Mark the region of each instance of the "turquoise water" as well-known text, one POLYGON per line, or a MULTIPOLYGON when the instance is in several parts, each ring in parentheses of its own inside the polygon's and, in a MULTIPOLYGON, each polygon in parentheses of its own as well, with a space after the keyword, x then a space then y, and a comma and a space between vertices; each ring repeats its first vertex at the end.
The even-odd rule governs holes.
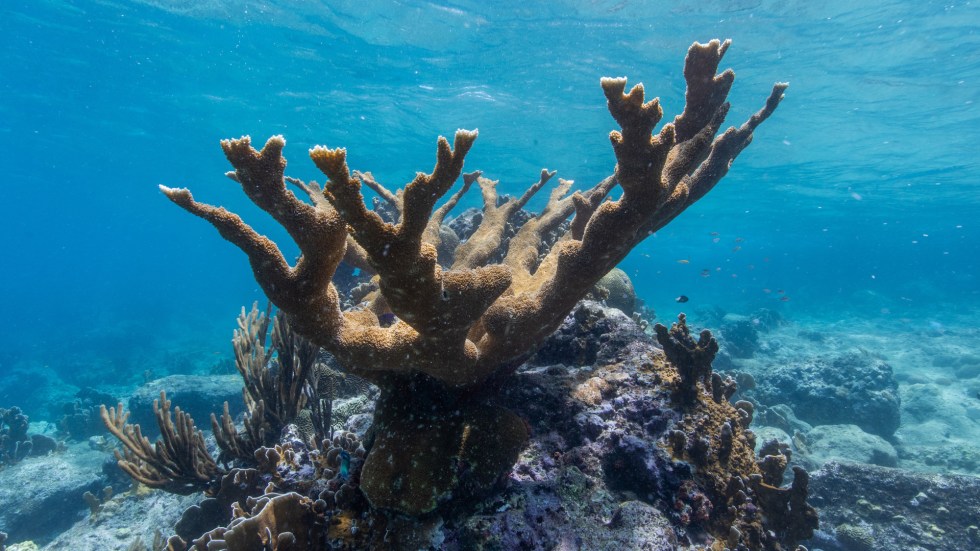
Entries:
MULTIPOLYGON (((199 199, 231 208, 294 255, 283 230, 255 208, 223 174, 228 168, 218 140, 249 134, 259 144, 274 133, 286 136, 290 176, 323 179, 306 155, 315 144, 348 148, 350 164, 394 188, 433 166, 436 136, 476 127, 481 134, 465 165, 501 182, 503 192, 521 193, 545 166, 586 189, 610 173, 615 161, 606 135, 615 127, 598 84, 601 76, 626 76, 661 98, 668 118, 683 109, 683 56, 693 40, 734 39, 723 65, 737 72, 728 124, 739 124, 762 105, 774 81, 790 81, 786 99, 716 190, 634 251, 622 266, 660 320, 671 320, 683 308, 674 297, 688 295, 687 312, 711 307, 746 314, 765 306, 789 319, 818 325, 853 324, 886 344, 916 331, 958 331, 960 350, 976 350, 980 295, 980 5, 973 1, 727 1, 667 2, 616 0, 529 2, 217 1, 5 1, 0 4, 0 182, 0 233, 5 238, 0 283, 6 311, 0 337, 0 370, 45 370, 71 387, 137 384, 144 374, 203 373, 230 357, 231 322, 241 306, 263 299, 243 255, 202 222, 173 207, 157 186, 190 187, 199 199)), ((0 406, 19 405, 37 418, 47 414, 37 401, 46 390, 0 387, 0 406)), ((470 193, 467 206, 478 206, 479 194, 470 193)))
POLYGON ((433 164, 435 138, 461 128, 480 128, 480 138, 467 162, 516 194, 532 182, 543 166, 588 187, 611 171, 614 161, 606 136, 615 125, 606 111, 597 78, 624 75, 660 96, 668 117, 682 109, 682 61, 690 42, 718 37, 734 39, 723 65, 737 70, 729 123, 738 123, 761 105, 773 81, 790 81, 787 100, 712 194, 634 252, 623 266, 637 281, 641 296, 667 318, 677 310, 672 298, 685 293, 696 304, 742 309, 768 304, 792 314, 837 318, 891 315, 942 319, 945 311, 972 312, 980 300, 977 270, 980 193, 977 140, 980 126, 980 7, 970 2, 798 2, 527 2, 377 2, 330 2, 328 7, 305 2, 14 2, 0 6, 1 43, 0 160, 5 178, 0 227, 7 244, 0 282, 9 315, 0 346, 6 356, 30 356, 54 363, 68 350, 138 356, 181 339, 225 352, 227 318, 259 295, 241 253, 216 237, 211 229, 174 208, 157 190, 158 184, 193 187, 197 197, 232 207, 274 238, 284 233, 259 215, 222 175, 228 168, 217 143, 225 137, 285 135, 291 175, 309 179, 319 175, 305 155, 314 144, 348 147, 352 168, 369 170, 394 188, 433 164), (782 303, 762 289, 784 289, 791 300, 782 303))

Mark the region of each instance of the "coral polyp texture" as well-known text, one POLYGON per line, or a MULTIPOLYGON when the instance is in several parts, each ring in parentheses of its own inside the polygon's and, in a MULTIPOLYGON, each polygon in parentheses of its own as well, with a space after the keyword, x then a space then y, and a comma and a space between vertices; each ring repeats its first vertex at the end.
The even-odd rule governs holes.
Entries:
MULTIPOLYGON (((360 474, 360 489, 373 509, 416 516, 454 508, 491 490, 516 462, 530 435, 527 423, 497 399, 504 382, 562 323, 578 302, 638 244, 699 200, 726 175, 735 158, 751 142, 754 130, 778 107, 787 84, 776 83, 763 107, 742 124, 719 133, 729 109, 726 99, 735 77, 731 70, 716 72, 730 41, 691 45, 684 66, 687 89, 683 112, 654 132, 663 115, 658 99, 646 101, 641 83, 627 90, 626 78, 601 78, 609 111, 621 128, 609 133, 616 164, 611 174, 587 190, 571 192, 573 182, 559 178, 543 210, 504 238, 521 208, 555 176, 548 170, 519 198, 499 197, 495 182, 476 172, 464 175, 462 187, 441 203, 462 175, 465 157, 477 139, 477 130, 457 130, 452 141, 439 137, 435 167, 393 193, 366 172, 350 171, 346 149, 317 146, 308 155, 327 178, 323 185, 287 177, 283 136, 273 136, 257 151, 248 136, 220 143, 234 170, 228 173, 252 202, 272 216, 299 246, 300 258, 291 266, 278 245, 228 210, 196 201, 187 189, 160 188, 174 203, 209 222, 227 239, 247 254, 257 282, 297 334, 330 353, 344 370, 378 385, 380 392, 360 474), (475 231, 440 263, 445 216, 475 183, 482 193, 485 211, 475 231), (342 262, 374 277, 355 307, 348 309, 333 279, 342 262), (364 203, 362 184, 374 190, 395 213, 387 219, 364 203), (609 197, 616 185, 623 191, 617 200, 609 197)), ((686 380, 685 401, 693 403, 699 382, 710 369, 710 360, 686 380)), ((283 496, 269 499, 263 510, 284 502, 296 508, 297 500, 283 496)))

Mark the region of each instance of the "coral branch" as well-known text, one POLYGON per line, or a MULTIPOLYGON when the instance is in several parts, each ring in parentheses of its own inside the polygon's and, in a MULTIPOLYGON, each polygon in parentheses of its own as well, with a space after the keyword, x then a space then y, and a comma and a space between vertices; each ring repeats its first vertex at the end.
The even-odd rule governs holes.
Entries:
POLYGON ((682 312, 678 317, 678 321, 672 325, 669 331, 663 324, 656 324, 654 330, 667 358, 679 371, 681 378, 680 385, 676 392, 681 401, 685 403, 691 403, 699 395, 699 383, 710 384, 712 373, 711 365, 715 356, 719 350, 719 345, 708 330, 702 331, 697 342, 692 338, 686 323, 686 316, 682 312))
POLYGON ((531 186, 520 199, 511 198, 499 206, 496 188, 498 181, 478 177, 477 182, 482 191, 484 205, 482 221, 471 237, 457 248, 452 269, 470 269, 486 265, 493 253, 499 249, 507 225, 516 213, 554 176, 555 172, 542 169, 539 181, 531 186))
POLYGON ((207 489, 224 473, 208 452, 203 435, 195 426, 192 418, 177 407, 171 416, 171 403, 166 397, 165 392, 161 392, 160 399, 154 401, 153 408, 161 433, 160 439, 153 445, 143 436, 139 425, 126 423, 130 412, 124 412, 122 402, 115 408, 100 407, 101 416, 107 428, 124 446, 122 453, 115 451, 119 467, 135 480, 152 488, 159 488, 169 492, 184 495, 207 489))
POLYGON ((303 256, 291 268, 276 245, 226 210, 195 202, 186 190, 163 189, 174 202, 212 223, 227 238, 248 254, 256 277, 271 300, 288 316, 298 332, 333 353, 348 370, 377 381, 380 372, 422 373, 453 386, 471 386, 522 358, 554 330, 579 299, 640 242, 703 196, 726 174, 734 158, 750 143, 754 129, 777 108, 786 84, 776 84, 764 107, 742 125, 717 135, 729 110, 726 98, 735 77, 731 70, 716 73, 730 42, 714 41, 690 46, 685 62, 686 102, 683 112, 654 133, 664 114, 657 99, 647 101, 641 83, 627 90, 626 78, 605 78, 600 81, 610 112, 621 128, 609 134, 617 163, 612 175, 587 192, 568 195, 572 182, 561 179, 542 213, 526 222, 508 242, 502 237, 509 221, 554 174, 548 171, 519 198, 497 205, 496 183, 477 174, 465 178, 462 188, 437 209, 436 205, 461 174, 465 157, 477 137, 476 131, 457 130, 452 145, 445 138, 438 139, 436 164, 430 174, 419 173, 403 190, 393 192, 373 179, 370 172, 350 172, 344 149, 312 148, 310 158, 328 178, 323 188, 284 177, 283 138, 273 136, 259 152, 251 148, 248 137, 221 142, 238 182, 250 199, 277 219, 299 246, 303 256), (441 222, 474 181, 480 185, 484 198, 484 218, 474 234, 457 249, 452 268, 446 270, 436 262, 441 222), (364 311, 342 313, 330 278, 342 258, 376 272, 379 292, 364 311), (391 224, 366 206, 360 187, 367 185, 400 214, 391 224), (307 192, 314 204, 301 202, 285 187, 288 180, 307 192), (618 201, 607 198, 615 184, 624 190, 618 201), (382 325, 376 316, 392 314, 397 321, 382 325), (500 264, 485 265, 494 257, 504 259, 500 264), (562 226, 574 211, 574 221, 562 226), (554 242, 554 232, 565 234, 554 242))

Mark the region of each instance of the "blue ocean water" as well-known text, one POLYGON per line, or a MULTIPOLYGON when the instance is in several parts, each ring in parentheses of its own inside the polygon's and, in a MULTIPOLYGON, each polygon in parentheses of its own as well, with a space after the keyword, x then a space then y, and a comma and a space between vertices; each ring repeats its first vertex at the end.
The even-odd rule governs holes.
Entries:
MULTIPOLYGON (((661 98, 667 121, 683 108, 683 58, 693 40, 733 39, 723 64, 737 72, 728 124, 739 124, 762 105, 774 81, 789 81, 786 99, 717 189, 635 250, 622 266, 661 321, 705 307, 745 313, 769 307, 791 320, 859 324, 885 334, 921 329, 969 331, 980 323, 980 6, 976 1, 714 0, 663 2, 629 0, 481 1, 119 0, 6 0, 0 4, 0 164, 1 174, 0 233, 5 238, 0 283, 6 311, 0 337, 0 370, 45 368, 72 385, 137 384, 144 374, 204 372, 229 357, 232 320, 241 306, 263 298, 241 252, 164 198, 157 186, 190 187, 197 198, 232 209, 295 255, 284 231, 253 206, 230 180, 218 140, 250 134, 257 145, 276 133, 285 135, 291 176, 323 180, 306 155, 315 144, 348 147, 350 165, 395 188, 433 166, 436 138, 464 127, 481 133, 465 167, 501 181, 502 191, 520 194, 546 166, 585 189, 611 173, 615 162, 607 136, 615 127, 598 83, 601 76, 626 76, 661 98)), ((37 416, 44 413, 9 390, 0 387, 0 405, 19 405, 37 416)), ((479 194, 471 193, 466 206, 478 206, 479 194)))
POLYGON ((315 144, 348 147, 352 166, 396 187, 433 165, 435 138, 461 128, 480 128, 480 138, 467 162, 517 194, 546 166, 586 187, 610 173, 614 162, 606 136, 614 126, 597 83, 600 76, 627 76, 661 97, 668 117, 682 109, 684 53, 692 40, 734 39, 723 65, 737 69, 729 123, 738 123, 760 106, 773 81, 790 81, 787 100, 712 194, 635 251, 625 263, 643 299, 669 318, 681 293, 698 303, 740 308, 768 305, 791 313, 843 318, 891 315, 942 320, 945 311, 974 312, 978 303, 978 102, 980 8, 972 2, 680 2, 449 2, 107 2, 12 1, 0 7, 2 92, 0 134, 5 197, 0 223, 8 245, 0 278, 8 313, 0 347, 8 357, 35 356, 55 365, 62 354, 84 350, 110 356, 137 355, 187 339, 218 348, 228 340, 224 320, 259 296, 242 254, 163 199, 156 186, 191 186, 198 197, 233 208, 274 238, 283 236, 222 175, 228 168, 217 141, 249 133, 259 143, 274 134, 285 134, 291 175, 318 177, 305 152, 315 144), (791 300, 783 303, 763 289, 783 289, 791 300))

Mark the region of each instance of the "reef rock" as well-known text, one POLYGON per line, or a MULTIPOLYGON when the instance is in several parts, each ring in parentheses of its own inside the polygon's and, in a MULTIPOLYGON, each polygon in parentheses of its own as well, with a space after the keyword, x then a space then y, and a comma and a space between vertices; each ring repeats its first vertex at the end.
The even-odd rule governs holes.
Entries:
POLYGON ((69 447, 67 452, 55 453, 40 457, 31 457, 0 470, 0 531, 7 532, 9 542, 28 540, 41 541, 67 528, 89 511, 83 496, 86 492, 99 493, 106 484, 100 472, 91 466, 101 464, 106 452, 89 448, 88 443, 78 443, 69 447))
POLYGON ((184 510, 201 500, 201 495, 182 496, 168 493, 134 489, 114 496, 101 505, 97 511, 85 510, 84 514, 73 516, 79 521, 42 547, 43 551, 80 550, 158 550, 163 537, 170 532, 184 510))
POLYGON ((229 402, 231 416, 235 416, 242 411, 242 378, 237 374, 232 375, 208 376, 174 375, 151 381, 140 387, 129 399, 128 408, 131 412, 130 422, 141 424, 148 436, 156 431, 157 423, 153 411, 153 402, 160 399, 160 391, 166 391, 168 398, 203 425, 197 428, 206 428, 211 413, 221 414, 224 402, 229 402))
POLYGON ((972 384, 968 381, 953 385, 934 383, 903 384, 900 390, 902 402, 903 424, 894 436, 904 464, 925 471, 957 471, 974 474, 980 466, 980 398, 977 393, 980 388, 980 380, 972 384))
POLYGON ((747 317, 733 315, 729 314, 724 317, 719 330, 723 351, 733 358, 752 358, 760 348, 759 337, 759 326, 761 322, 757 319, 751 319, 747 317))
POLYGON ((820 511, 822 528, 807 545, 810 549, 819 548, 825 551, 853 551, 865 549, 942 550, 980 549, 980 478, 954 475, 925 474, 870 465, 831 462, 810 476, 810 500, 820 511))
POLYGON ((806 436, 807 457, 812 463, 811 467, 818 467, 829 461, 855 462, 890 467, 898 466, 898 457, 895 448, 888 442, 879 436, 867 433, 855 425, 822 425, 813 428, 806 436))
POLYGON ((631 349, 636 351, 653 349, 654 344, 636 323, 618 308, 606 306, 594 301, 585 300, 580 302, 565 319, 559 329, 545 341, 530 362, 539 365, 557 364, 576 365, 591 365, 595 363, 610 363, 630 353, 631 349))
POLYGON ((747 394, 765 405, 787 404, 800 419, 812 425, 854 424, 867 432, 887 438, 891 437, 900 426, 900 401, 898 387, 891 366, 877 358, 862 353, 846 353, 812 358, 788 364, 767 365, 758 372, 756 388, 747 394))

